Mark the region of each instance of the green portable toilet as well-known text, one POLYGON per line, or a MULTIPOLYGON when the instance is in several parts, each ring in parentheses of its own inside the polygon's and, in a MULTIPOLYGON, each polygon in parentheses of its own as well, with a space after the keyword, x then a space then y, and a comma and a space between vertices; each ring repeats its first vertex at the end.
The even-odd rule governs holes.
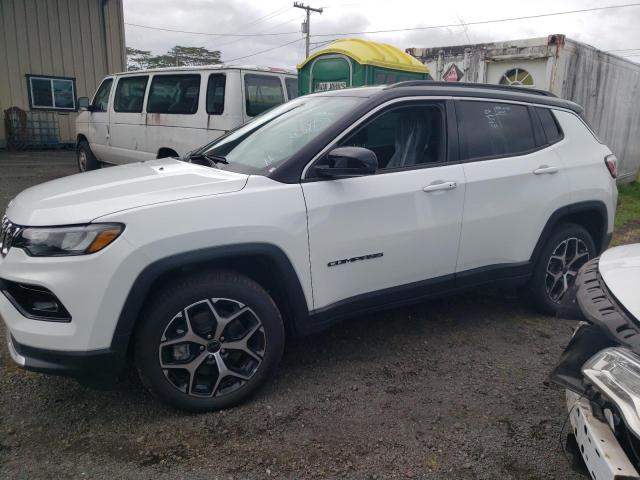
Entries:
POLYGON ((339 39, 310 56, 302 63, 297 66, 299 91, 301 95, 314 92, 332 90, 358 86, 388 84, 409 80, 431 79, 428 68, 415 58, 395 47, 390 45, 358 39, 339 39))

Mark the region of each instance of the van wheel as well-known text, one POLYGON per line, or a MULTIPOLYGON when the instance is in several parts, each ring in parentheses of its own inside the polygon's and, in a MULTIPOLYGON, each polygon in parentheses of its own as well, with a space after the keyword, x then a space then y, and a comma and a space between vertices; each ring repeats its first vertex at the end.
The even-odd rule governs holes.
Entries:
POLYGON ((583 265, 596 256, 596 246, 589 232, 582 226, 571 223, 565 223, 558 227, 554 233, 546 242, 535 265, 533 276, 526 287, 526 294, 533 306, 543 314, 555 315, 562 301, 565 294, 574 284, 578 271, 583 265))
POLYGON ((247 398, 263 383, 276 368, 282 356, 285 336, 282 318, 274 301, 262 287, 248 277, 229 271, 215 271, 190 276, 169 284, 155 293, 142 314, 136 337, 135 359, 141 381, 150 391, 164 401, 180 409, 198 412, 217 410, 232 406, 247 398))
POLYGON ((79 144, 77 150, 77 160, 79 171, 82 172, 93 170, 100 168, 100 163, 93 154, 87 141, 82 140, 79 144))

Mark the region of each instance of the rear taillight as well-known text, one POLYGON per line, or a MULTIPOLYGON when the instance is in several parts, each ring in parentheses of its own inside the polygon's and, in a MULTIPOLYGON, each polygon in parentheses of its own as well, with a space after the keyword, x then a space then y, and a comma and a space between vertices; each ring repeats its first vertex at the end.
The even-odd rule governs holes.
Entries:
POLYGON ((614 180, 617 176, 617 159, 615 155, 611 154, 605 157, 605 163, 609 171, 609 172, 614 180))

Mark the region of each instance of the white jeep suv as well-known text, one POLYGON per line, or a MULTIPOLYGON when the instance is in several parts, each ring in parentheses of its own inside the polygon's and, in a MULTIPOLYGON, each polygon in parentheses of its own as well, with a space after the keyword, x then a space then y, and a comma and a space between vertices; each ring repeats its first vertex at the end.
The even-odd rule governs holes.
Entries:
POLYGON ((131 357, 145 385, 167 402, 184 409, 202 411, 227 407, 248 396, 274 370, 282 355, 285 336, 314 332, 339 319, 423 300, 481 284, 503 282, 520 287, 541 311, 553 314, 581 266, 603 250, 611 239, 617 195, 615 158, 586 125, 579 106, 541 92, 508 87, 408 82, 388 86, 351 89, 305 96, 276 107, 192 154, 188 160, 159 159, 75 175, 30 188, 10 202, 0 236, 0 313, 7 326, 11 357, 26 369, 74 376, 93 383, 113 380, 131 357))

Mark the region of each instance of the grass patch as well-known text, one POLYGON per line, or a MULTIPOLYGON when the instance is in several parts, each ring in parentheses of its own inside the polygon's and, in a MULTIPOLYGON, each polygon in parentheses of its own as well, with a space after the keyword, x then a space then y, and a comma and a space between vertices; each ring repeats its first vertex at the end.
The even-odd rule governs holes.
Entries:
POLYGON ((615 221, 615 227, 618 228, 622 226, 626 223, 632 220, 640 220, 640 182, 635 182, 630 184, 619 186, 619 201, 615 221))

